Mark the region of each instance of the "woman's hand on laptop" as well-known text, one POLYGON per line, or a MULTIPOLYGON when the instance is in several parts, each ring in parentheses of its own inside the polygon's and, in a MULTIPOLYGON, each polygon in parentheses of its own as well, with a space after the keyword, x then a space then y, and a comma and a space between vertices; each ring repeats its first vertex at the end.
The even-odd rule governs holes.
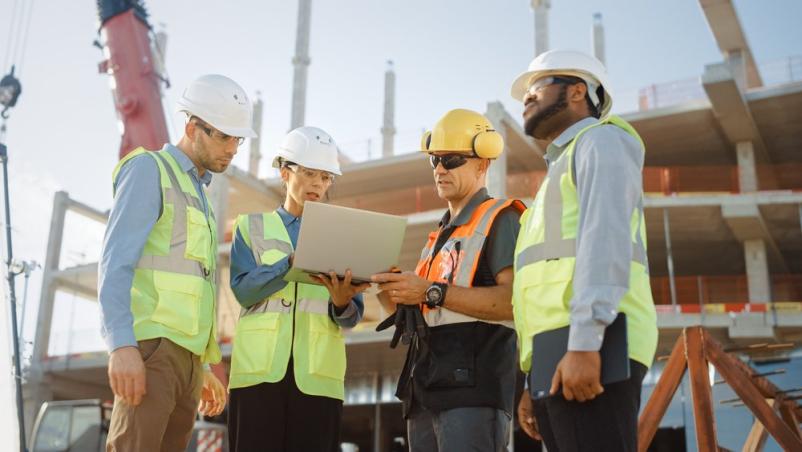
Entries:
POLYGON ((344 279, 341 281, 335 272, 329 272, 327 276, 326 274, 310 275, 322 283, 328 290, 333 303, 337 308, 345 308, 350 302, 355 295, 364 291, 371 286, 368 282, 357 285, 351 285, 352 272, 349 268, 345 273, 344 279))
POLYGON ((401 304, 416 305, 422 303, 425 299, 425 293, 431 284, 431 282, 410 271, 401 273, 393 272, 376 274, 371 277, 372 283, 378 283, 380 291, 387 293, 387 297, 389 301, 395 304, 401 304))

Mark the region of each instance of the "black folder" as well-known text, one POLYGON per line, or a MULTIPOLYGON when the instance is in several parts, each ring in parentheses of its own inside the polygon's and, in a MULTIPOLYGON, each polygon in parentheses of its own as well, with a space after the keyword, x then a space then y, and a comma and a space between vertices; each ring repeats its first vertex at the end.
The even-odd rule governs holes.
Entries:
MULTIPOLYGON (((532 366, 529 377, 529 388, 532 398, 537 399, 549 396, 551 382, 559 362, 567 351, 569 335, 569 326, 540 333, 533 337, 532 356, 532 366)), ((600 350, 601 364, 601 384, 606 384, 618 382, 629 379, 630 373, 628 350, 626 317, 624 313, 619 313, 614 321, 606 328, 602 345, 600 350)))

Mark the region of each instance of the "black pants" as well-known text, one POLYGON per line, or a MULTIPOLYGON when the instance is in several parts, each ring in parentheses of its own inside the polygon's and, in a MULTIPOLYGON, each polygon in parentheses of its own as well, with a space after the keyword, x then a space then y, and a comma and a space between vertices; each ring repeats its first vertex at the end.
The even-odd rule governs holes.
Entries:
POLYGON ((297 387, 290 362, 286 376, 278 383, 263 383, 255 386, 231 389, 228 423, 230 452, 267 451, 308 452, 339 451, 340 424, 342 413, 342 401, 333 398, 303 394, 297 387))
POLYGON ((539 431, 549 452, 601 451, 632 452, 637 451, 637 424, 642 382, 647 370, 645 366, 630 359, 631 376, 629 380, 612 384, 604 385, 604 392, 591 401, 581 402, 565 400, 561 393, 550 397, 533 401, 534 412, 539 431))

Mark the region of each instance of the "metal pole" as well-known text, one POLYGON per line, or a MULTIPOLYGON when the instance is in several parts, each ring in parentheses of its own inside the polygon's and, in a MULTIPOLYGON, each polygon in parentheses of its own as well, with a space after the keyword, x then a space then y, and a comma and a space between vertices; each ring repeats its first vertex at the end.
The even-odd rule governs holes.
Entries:
POLYGON ((663 219, 664 231, 666 242, 666 252, 667 266, 669 277, 671 299, 672 307, 677 305, 675 281, 674 279, 673 258, 669 226, 669 216, 667 208, 663 208, 663 219))
POLYGON ((9 288, 9 296, 12 324, 14 371, 14 377, 16 389, 16 398, 19 434, 19 443, 21 452, 27 452, 25 433, 20 360, 15 285, 14 280, 17 274, 12 267, 13 258, 10 216, 10 208, 8 174, 7 164, 8 162, 7 147, 4 143, 0 143, 0 161, 2 161, 4 181, 5 218, 6 230, 7 254, 7 277, 9 288))

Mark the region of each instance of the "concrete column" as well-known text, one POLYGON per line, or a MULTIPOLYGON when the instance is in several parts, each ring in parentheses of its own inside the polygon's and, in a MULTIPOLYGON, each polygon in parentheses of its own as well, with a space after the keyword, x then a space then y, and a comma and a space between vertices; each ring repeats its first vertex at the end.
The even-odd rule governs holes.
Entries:
POLYGON ((548 13, 550 6, 550 0, 531 0, 531 5, 534 11, 535 31, 535 56, 549 50, 548 33, 548 13))
POLYGON ((507 139, 501 121, 504 113, 503 109, 503 105, 498 102, 493 102, 488 104, 487 111, 485 115, 489 120, 497 132, 503 136, 505 143, 505 151, 496 159, 491 161, 486 180, 488 192, 493 198, 506 198, 507 174, 507 153, 508 151, 506 143, 507 139))
POLYGON ((771 287, 770 276, 767 258, 766 243, 761 239, 744 240, 744 250, 749 296, 749 303, 763 303, 771 301, 771 287))
POLYGON ((738 177, 741 192, 746 193, 759 191, 758 178, 756 169, 753 143, 750 141, 736 142, 736 151, 738 166, 738 177))
POLYGON ((604 26, 603 26, 601 13, 595 13, 593 16, 593 23, 591 37, 591 45, 595 57, 604 64, 606 64, 605 51, 604 26))
POLYGON ((393 155, 394 151, 394 136, 396 132, 394 125, 395 95, 395 75, 392 61, 387 61, 387 69, 385 73, 384 108, 383 125, 381 129, 382 139, 382 157, 389 157, 393 155))
POLYGON ((258 177, 259 166, 261 158, 260 146, 261 144, 261 134, 262 116, 263 104, 259 92, 257 92, 256 97, 253 103, 253 129, 258 136, 250 139, 249 161, 248 170, 249 174, 255 177, 258 177))
POLYGON ((299 0, 295 55, 292 61, 294 68, 293 88, 291 118, 291 123, 290 130, 304 125, 305 115, 306 88, 307 80, 307 71, 310 63, 309 52, 311 12, 311 0, 299 0))
POLYGON ((70 204, 68 192, 60 191, 55 193, 45 262, 43 268, 43 279, 34 340, 34 347, 28 374, 28 381, 23 390, 26 436, 30 438, 35 417, 42 402, 52 399, 52 393, 45 381, 43 365, 48 353, 50 334, 56 292, 57 286, 54 279, 59 269, 60 258, 66 213, 70 204))

